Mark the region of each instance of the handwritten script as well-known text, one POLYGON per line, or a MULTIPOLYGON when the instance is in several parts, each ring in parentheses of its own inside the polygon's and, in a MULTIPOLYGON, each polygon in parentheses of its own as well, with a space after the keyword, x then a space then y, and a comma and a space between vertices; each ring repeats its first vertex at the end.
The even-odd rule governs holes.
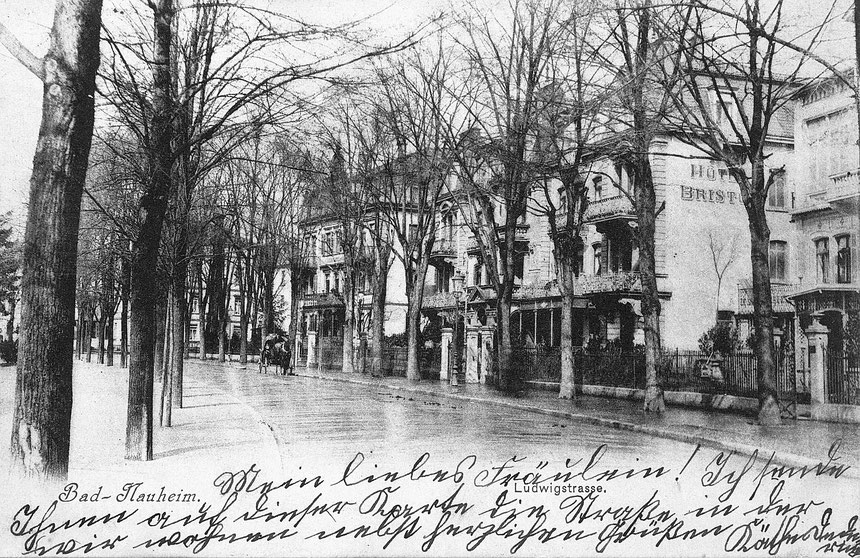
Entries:
POLYGON ((860 554, 856 471, 841 457, 838 442, 819 462, 806 466, 785 466, 774 453, 742 455, 697 447, 676 464, 648 463, 644 457, 633 466, 615 464, 605 444, 562 460, 546 461, 535 456, 513 455, 503 461, 487 462, 476 454, 442 458, 426 452, 395 466, 360 452, 327 470, 310 471, 299 462, 285 475, 273 478, 254 464, 223 472, 197 486, 166 486, 134 480, 117 485, 85 486, 70 482, 50 500, 22 503, 6 526, 20 555, 210 554, 263 551, 292 554, 352 552, 360 548, 370 553, 491 554, 558 554, 633 553, 677 555, 693 547, 698 554, 750 553, 756 555, 860 554))

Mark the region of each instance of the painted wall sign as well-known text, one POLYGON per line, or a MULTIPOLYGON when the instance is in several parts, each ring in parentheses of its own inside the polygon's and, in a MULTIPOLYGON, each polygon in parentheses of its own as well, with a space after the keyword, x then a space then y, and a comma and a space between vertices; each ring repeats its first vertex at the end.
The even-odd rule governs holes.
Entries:
POLYGON ((681 185, 681 200, 686 201, 691 201, 711 203, 725 203, 734 204, 739 202, 739 193, 720 189, 704 188, 696 188, 692 186, 681 185))

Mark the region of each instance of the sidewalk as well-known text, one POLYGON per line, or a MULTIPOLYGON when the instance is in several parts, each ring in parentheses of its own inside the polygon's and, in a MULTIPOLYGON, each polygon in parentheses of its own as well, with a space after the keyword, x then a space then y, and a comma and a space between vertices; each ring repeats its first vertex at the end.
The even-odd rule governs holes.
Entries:
MULTIPOLYGON (((254 462, 276 475, 282 467, 276 443, 271 432, 255 411, 228 394, 190 374, 185 377, 183 409, 173 409, 173 427, 159 427, 160 385, 156 384, 154 403, 154 455, 152 461, 125 461, 124 448, 127 402, 128 370, 116 366, 112 367, 75 361, 73 375, 73 402, 69 467, 69 478, 79 482, 94 481, 105 484, 110 479, 156 479, 162 482, 171 477, 184 478, 192 469, 199 478, 210 478, 223 471, 254 462)), ((0 367, 0 439, 7 441, 11 438, 12 406, 15 388, 15 366, 0 367)), ((0 453, 0 471, 7 471, 8 450, 0 453)))
POLYGON ((807 420, 785 421, 784 425, 777 427, 761 427, 750 417, 718 411, 707 411, 683 407, 669 407, 660 417, 642 412, 642 402, 580 395, 574 400, 562 400, 550 392, 534 389, 521 396, 508 396, 491 387, 478 384, 471 384, 455 387, 436 381, 411 382, 401 377, 376 378, 358 374, 348 376, 337 371, 297 368, 296 373, 303 376, 318 377, 331 381, 343 381, 418 393, 497 405, 572 419, 619 429, 635 431, 684 442, 694 443, 749 455, 756 450, 766 458, 776 451, 779 463, 794 466, 808 465, 827 461, 829 449, 834 442, 841 441, 839 453, 844 462, 856 466, 860 461, 860 425, 829 423, 807 420))

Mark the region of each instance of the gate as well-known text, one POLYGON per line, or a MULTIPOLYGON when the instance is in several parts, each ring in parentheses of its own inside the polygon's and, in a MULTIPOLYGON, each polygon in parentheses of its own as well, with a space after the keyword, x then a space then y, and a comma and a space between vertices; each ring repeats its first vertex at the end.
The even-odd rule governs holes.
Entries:
POLYGON ((797 402, 798 398, 797 387, 797 372, 795 368, 795 364, 794 351, 787 347, 786 350, 777 350, 775 356, 776 380, 781 419, 797 419, 797 402))
POLYGON ((828 403, 839 404, 860 405, 860 358, 851 358, 845 351, 825 351, 825 361, 826 371, 824 375, 825 383, 825 398, 828 403))

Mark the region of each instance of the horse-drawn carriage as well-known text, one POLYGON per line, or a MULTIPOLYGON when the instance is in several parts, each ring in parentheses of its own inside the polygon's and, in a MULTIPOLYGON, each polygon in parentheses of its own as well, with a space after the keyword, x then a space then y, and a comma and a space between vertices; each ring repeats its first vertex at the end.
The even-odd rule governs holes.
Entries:
POLYGON ((274 364, 276 369, 276 373, 280 371, 281 375, 292 375, 292 357, 291 344, 288 337, 280 333, 271 333, 265 337, 260 358, 260 372, 268 373, 268 368, 269 364, 274 364))

